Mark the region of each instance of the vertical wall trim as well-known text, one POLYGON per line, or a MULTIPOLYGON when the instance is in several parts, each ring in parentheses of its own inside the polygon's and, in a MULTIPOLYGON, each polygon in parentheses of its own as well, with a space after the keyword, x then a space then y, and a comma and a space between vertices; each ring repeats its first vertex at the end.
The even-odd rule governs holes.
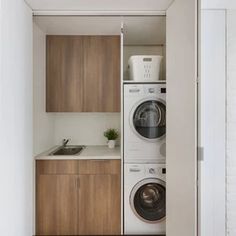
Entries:
POLYGON ((228 103, 227 97, 228 85, 228 60, 227 62, 228 54, 228 48, 227 44, 228 32, 228 28, 227 26, 228 22, 227 18, 228 16, 228 12, 227 10, 223 10, 225 11, 225 69, 226 67, 225 72, 225 195, 226 193, 225 200, 225 223, 224 221, 225 227, 225 236, 227 236, 227 220, 228 216, 227 209, 227 189, 228 191, 227 180, 228 172, 227 168, 228 164, 227 157, 227 140, 228 134, 227 130, 228 126, 227 127, 228 119, 227 111, 228 103))
POLYGON ((123 140, 123 136, 124 132, 123 127, 123 111, 124 107, 123 100, 123 42, 124 38, 123 33, 123 28, 124 26, 122 21, 121 25, 120 40, 120 81, 120 89, 121 97, 120 95, 121 101, 120 99, 121 105, 121 112, 120 117, 121 121, 121 130, 120 128, 121 136, 120 146, 121 152, 121 234, 123 234, 124 230, 124 207, 123 209, 124 203, 124 164, 124 160, 123 155, 124 157, 123 140))
POLYGON ((236 219, 236 212, 235 208, 236 204, 236 161, 235 157, 236 151, 235 140, 236 142, 236 114, 235 110, 236 98, 236 69, 235 71, 236 62, 236 10, 230 10, 230 9, 226 11, 227 16, 226 20, 227 20, 226 24, 227 44, 226 46, 227 52, 226 56, 227 60, 227 74, 226 72, 227 80, 227 95, 226 99, 227 121, 226 126, 227 130, 226 145, 226 165, 226 192, 226 215, 227 219, 226 225, 227 235, 230 236, 235 235, 236 231, 235 221, 236 219))

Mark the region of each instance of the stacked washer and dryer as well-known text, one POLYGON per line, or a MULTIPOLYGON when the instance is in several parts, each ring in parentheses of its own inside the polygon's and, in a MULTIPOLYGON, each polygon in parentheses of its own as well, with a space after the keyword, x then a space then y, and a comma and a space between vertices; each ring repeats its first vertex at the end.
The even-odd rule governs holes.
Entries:
POLYGON ((165 178, 166 173, 165 160, 165 144, 166 122, 166 86, 165 82, 159 81, 158 82, 161 56, 132 56, 129 61, 130 77, 132 81, 124 84, 124 178, 124 234, 165 234, 166 196, 165 178))

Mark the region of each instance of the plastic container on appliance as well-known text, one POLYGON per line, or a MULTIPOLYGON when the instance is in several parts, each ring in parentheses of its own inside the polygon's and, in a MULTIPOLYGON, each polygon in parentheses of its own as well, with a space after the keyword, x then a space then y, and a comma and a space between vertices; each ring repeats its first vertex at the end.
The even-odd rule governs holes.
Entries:
POLYGON ((160 78, 160 71, 162 59, 163 57, 159 55, 133 55, 135 56, 131 56, 128 62, 129 75, 129 79, 135 81, 139 82, 143 82, 158 81, 160 78))

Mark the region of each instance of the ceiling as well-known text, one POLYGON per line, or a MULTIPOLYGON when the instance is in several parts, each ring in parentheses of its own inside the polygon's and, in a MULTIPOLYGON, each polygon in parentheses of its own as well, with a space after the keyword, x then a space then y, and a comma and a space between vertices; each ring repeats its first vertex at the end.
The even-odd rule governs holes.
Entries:
POLYGON ((123 23, 124 33, 124 44, 139 45, 156 45, 165 44, 166 36, 166 16, 145 16, 141 17, 135 16, 126 16, 122 17, 116 16, 52 16, 34 16, 34 22, 38 25, 41 30, 47 34, 54 35, 120 35, 122 22, 123 23))
POLYGON ((165 11, 169 7, 173 0, 24 0, 29 4, 33 10, 38 11, 94 11, 165 11))

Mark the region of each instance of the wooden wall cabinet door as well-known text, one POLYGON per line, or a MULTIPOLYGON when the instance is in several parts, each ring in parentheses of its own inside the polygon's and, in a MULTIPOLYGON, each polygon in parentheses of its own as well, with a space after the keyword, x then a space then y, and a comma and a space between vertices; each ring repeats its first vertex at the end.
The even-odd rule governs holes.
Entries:
POLYGON ((85 36, 84 39, 84 91, 83 89, 84 97, 84 112, 120 112, 120 36, 85 36))
POLYGON ((47 72, 46 95, 46 111, 49 112, 120 112, 120 36, 47 36, 47 72))
POLYGON ((47 36, 46 44, 47 56, 46 62, 47 66, 46 71, 46 112, 83 112, 83 68, 84 70, 83 61, 83 38, 75 36, 47 36))
POLYGON ((77 175, 39 175, 37 179, 37 189, 36 194, 37 198, 36 203, 36 235, 77 235, 78 221, 77 222, 78 206, 78 196, 76 184, 77 179, 77 175))

